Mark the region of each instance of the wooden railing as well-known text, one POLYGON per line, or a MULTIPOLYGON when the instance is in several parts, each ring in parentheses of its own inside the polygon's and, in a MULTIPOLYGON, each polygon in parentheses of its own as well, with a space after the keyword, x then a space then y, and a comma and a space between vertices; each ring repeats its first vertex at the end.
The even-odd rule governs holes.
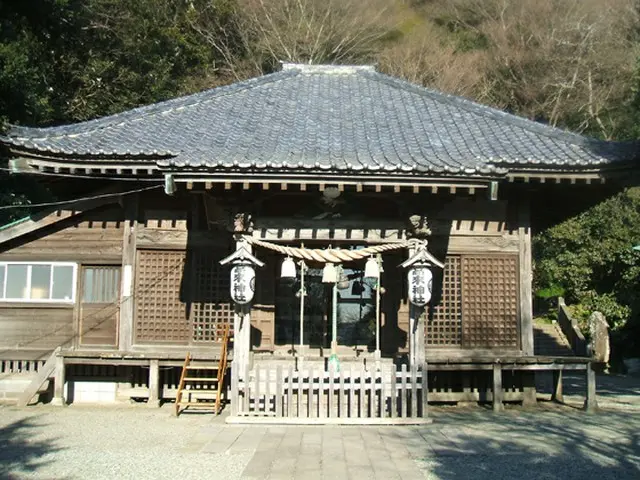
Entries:
POLYGON ((12 373, 13 374, 29 374, 38 372, 39 368, 45 364, 46 360, 0 360, 0 374, 12 373))
POLYGON ((348 366, 339 370, 309 367, 297 372, 291 365, 285 368, 266 365, 256 365, 252 370, 247 369, 242 377, 232 367, 232 420, 264 422, 271 418, 274 422, 307 423, 420 423, 427 421, 427 370, 426 365, 419 369, 415 367, 409 370, 405 364, 397 371, 394 365, 384 370, 353 369, 348 366))

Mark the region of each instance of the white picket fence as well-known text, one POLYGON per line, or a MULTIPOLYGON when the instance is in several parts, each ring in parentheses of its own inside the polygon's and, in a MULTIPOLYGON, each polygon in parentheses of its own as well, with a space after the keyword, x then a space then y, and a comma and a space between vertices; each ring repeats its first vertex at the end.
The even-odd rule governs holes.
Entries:
POLYGON ((252 369, 247 369, 242 376, 232 368, 231 401, 231 418, 237 421, 258 422, 268 418, 286 420, 290 423, 423 423, 428 417, 427 394, 427 366, 409 368, 405 364, 398 370, 393 366, 384 370, 343 368, 338 371, 310 367, 297 371, 291 366, 286 367, 265 365, 257 365, 252 369))

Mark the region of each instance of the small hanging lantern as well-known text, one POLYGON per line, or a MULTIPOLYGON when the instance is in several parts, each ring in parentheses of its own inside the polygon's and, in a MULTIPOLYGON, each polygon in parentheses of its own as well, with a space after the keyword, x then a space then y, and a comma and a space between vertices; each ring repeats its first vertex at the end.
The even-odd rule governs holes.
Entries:
POLYGON ((281 267, 281 273, 280 277, 283 279, 296 279, 296 268, 294 260, 290 257, 286 257, 283 261, 281 267))
POLYGON ((255 291, 255 266, 261 267, 265 264, 253 256, 250 252, 244 245, 240 244, 235 252, 219 262, 221 265, 232 264, 230 276, 230 293, 234 302, 241 305, 250 303, 253 299, 255 291))
POLYGON ((335 265, 331 263, 326 263, 323 269, 322 283, 337 283, 337 271, 335 265))
POLYGON ((437 266, 444 269, 444 264, 427 251, 426 244, 419 245, 415 254, 410 258, 401 264, 400 266, 408 269, 407 277, 408 281, 408 292, 409 300, 414 306, 423 307, 428 304, 431 299, 432 294, 433 274, 431 270, 431 266, 437 266))
POLYGON ((364 278, 379 279, 380 277, 380 267, 377 260, 372 256, 367 261, 365 265, 364 278))

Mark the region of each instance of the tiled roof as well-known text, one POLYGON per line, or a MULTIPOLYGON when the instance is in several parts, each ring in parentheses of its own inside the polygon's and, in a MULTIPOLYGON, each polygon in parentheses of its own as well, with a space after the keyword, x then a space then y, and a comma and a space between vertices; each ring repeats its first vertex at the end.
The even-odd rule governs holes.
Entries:
POLYGON ((93 162, 120 157, 147 162, 152 160, 165 170, 243 171, 276 170, 283 171, 333 171, 346 173, 401 172, 407 174, 474 175, 506 171, 511 167, 589 169, 638 157, 638 144, 599 141, 547 126, 457 97, 435 92, 377 72, 371 67, 355 67, 286 65, 280 72, 82 123, 41 129, 14 127, 0 140, 17 150, 76 159, 89 159, 93 162))

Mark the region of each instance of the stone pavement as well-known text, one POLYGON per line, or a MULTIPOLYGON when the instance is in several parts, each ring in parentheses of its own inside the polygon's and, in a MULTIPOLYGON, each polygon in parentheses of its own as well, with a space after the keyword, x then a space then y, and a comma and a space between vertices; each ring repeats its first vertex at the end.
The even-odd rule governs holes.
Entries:
POLYGON ((242 478, 251 479, 437 479, 472 478, 479 480, 521 478, 566 479, 640 479, 640 416, 619 412, 606 412, 590 415, 569 407, 543 405, 536 409, 509 408, 500 416, 479 407, 460 409, 434 409, 435 422, 431 425, 411 427, 274 427, 221 425, 218 438, 205 447, 220 452, 253 452, 253 456, 242 473, 242 478))

